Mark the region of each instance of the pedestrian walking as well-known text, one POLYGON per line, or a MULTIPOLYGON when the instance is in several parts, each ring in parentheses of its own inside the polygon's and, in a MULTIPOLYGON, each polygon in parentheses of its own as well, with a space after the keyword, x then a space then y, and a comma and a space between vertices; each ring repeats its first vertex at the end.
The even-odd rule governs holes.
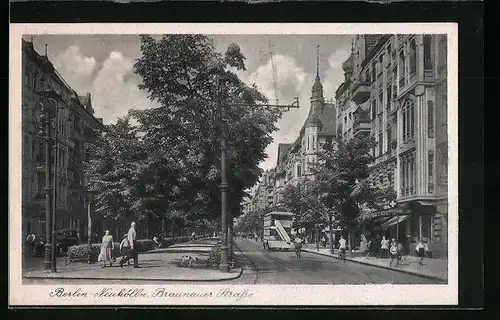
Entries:
POLYGON ((428 252, 428 247, 426 243, 425 243, 421 240, 419 240, 418 245, 417 243, 416 250, 417 254, 420 259, 419 263, 420 265, 424 265, 424 263, 423 263, 426 252, 428 252))
POLYGON ((43 237, 38 237, 37 241, 36 239, 35 242, 35 256, 43 256, 45 247, 45 243, 46 243, 43 237))
POLYGON ((380 241, 381 254, 382 258, 388 257, 389 251, 389 241, 383 235, 381 242, 380 241))
POLYGON ((367 258, 371 255, 373 255, 373 244, 372 239, 367 240, 366 249, 365 253, 366 253, 365 257, 367 258))
POLYGON ((392 241, 390 248, 390 261, 389 266, 392 266, 394 262, 396 266, 399 264, 398 255, 398 249, 397 245, 395 241, 392 241))
POLYGON ((110 265, 111 268, 112 266, 113 252, 114 246, 113 242, 113 238, 110 234, 109 230, 105 230, 105 235, 103 236, 100 251, 100 253, 98 257, 98 261, 103 261, 103 268, 106 267, 106 261, 109 261, 110 265))
MULTIPOLYGON (((128 234, 125 234, 119 246, 119 250, 121 254, 122 257, 128 256, 130 247, 128 240, 128 234)), ((130 265, 130 261, 127 261, 127 265, 130 265)))
POLYGON ((128 262, 131 259, 135 260, 134 261, 134 268, 138 268, 138 245, 136 237, 137 237, 136 230, 136 223, 132 222, 129 230, 127 234, 127 238, 130 246, 129 252, 126 256, 121 259, 120 263, 120 267, 123 267, 124 262, 128 262))
POLYGON ((339 240, 339 244, 340 254, 341 259, 345 262, 346 260, 346 241, 342 235, 339 240))
POLYGON ((294 240, 295 251, 297 259, 300 259, 301 255, 301 250, 303 242, 303 240, 301 238, 300 234, 297 234, 297 235, 294 240))
POLYGON ((398 264, 402 263, 403 259, 404 249, 403 245, 401 241, 398 241, 397 243, 397 247, 398 251, 397 256, 398 264))
POLYGON ((36 240, 36 235, 33 233, 32 233, 28 235, 26 239, 29 252, 31 253, 35 252, 34 251, 36 240))

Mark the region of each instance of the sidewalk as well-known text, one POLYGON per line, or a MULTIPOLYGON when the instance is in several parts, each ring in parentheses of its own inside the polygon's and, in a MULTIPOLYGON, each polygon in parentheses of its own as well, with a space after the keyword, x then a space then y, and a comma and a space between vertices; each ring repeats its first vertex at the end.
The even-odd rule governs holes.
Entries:
MULTIPOLYGON (((145 253, 139 254, 139 268, 132 268, 133 263, 128 267, 126 263, 121 269, 119 265, 119 259, 110 267, 102 268, 102 263, 89 264, 82 262, 75 262, 68 265, 58 261, 57 269, 57 273, 52 273, 46 270, 24 270, 23 277, 33 279, 71 279, 94 280, 135 280, 139 281, 143 280, 154 281, 220 281, 236 279, 240 277, 243 269, 239 268, 232 269, 230 273, 224 273, 214 268, 198 267, 189 268, 179 266, 182 260, 182 256, 189 255, 203 260, 207 260, 211 246, 206 253, 207 243, 194 243, 185 248, 189 251, 175 252, 164 251, 170 248, 155 250, 145 253)), ((182 250, 179 246, 171 250, 182 250)))
MULTIPOLYGON (((419 265, 419 258, 414 256, 404 256, 402 263, 398 266, 389 266, 390 260, 389 258, 361 257, 349 257, 349 252, 347 254, 346 260, 368 265, 384 268, 396 271, 420 276, 447 282, 448 280, 448 260, 444 259, 438 259, 428 258, 424 259, 424 265, 419 265)), ((338 259, 338 249, 335 250, 335 254, 331 254, 329 249, 320 248, 319 251, 315 248, 302 248, 303 251, 320 255, 333 257, 338 259)))

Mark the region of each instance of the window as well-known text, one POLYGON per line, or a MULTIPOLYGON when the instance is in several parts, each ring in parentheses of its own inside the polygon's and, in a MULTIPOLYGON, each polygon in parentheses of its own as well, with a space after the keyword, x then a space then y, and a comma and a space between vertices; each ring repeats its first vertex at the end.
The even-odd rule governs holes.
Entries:
POLYGON ((26 66, 25 65, 24 72, 24 84, 25 86, 29 86, 30 82, 30 75, 29 68, 26 66))
POLYGON ((427 103, 428 121, 428 136, 429 138, 433 138, 434 136, 434 108, 433 101, 429 100, 427 103))
POLYGON ((405 104, 402 110, 403 124, 403 141, 405 141, 411 138, 413 138, 414 134, 414 105, 413 101, 409 100, 405 103, 405 104))
POLYGON ((433 68, 432 56, 431 51, 431 39, 432 39, 430 35, 425 35, 423 39, 424 62, 424 69, 427 70, 432 70, 433 68))
POLYGON ((409 59, 410 69, 410 75, 412 75, 416 73, 416 46, 414 38, 410 43, 410 55, 409 59))
POLYGON ((38 144, 37 138, 35 137, 33 137, 32 142, 32 148, 31 152, 30 159, 34 159, 35 158, 37 153, 36 152, 36 147, 38 144))
POLYGON ((382 90, 379 94, 378 101, 379 99, 378 103, 379 107, 379 113, 382 112, 383 108, 383 94, 382 90))
POLYGON ((46 88, 46 80, 44 76, 42 75, 40 79, 40 90, 44 91, 46 88))
POLYGON ((434 154, 433 150, 429 150, 428 155, 428 176, 429 180, 428 191, 430 193, 434 192, 434 154))
POLYGON ((383 70, 383 66, 384 54, 381 54, 379 57, 379 72, 380 74, 383 70))
POLYGON ((344 116, 344 123, 347 123, 347 116, 344 116))
POLYGON ((372 120, 375 120, 376 118, 376 100, 372 100, 372 120))
POLYGON ((378 153, 380 157, 383 153, 383 137, 382 133, 380 133, 378 139, 378 153))
POLYGON ((371 83, 371 80, 369 71, 367 70, 365 73, 364 80, 365 78, 365 83, 371 83))
POLYGON ((352 112, 350 112, 349 115, 349 120, 352 120, 352 112))
POLYGON ((389 110, 391 109, 392 91, 392 88, 390 84, 387 88, 387 94, 386 109, 389 110))
POLYGON ((28 140, 28 136, 26 135, 24 135, 23 140, 23 146, 22 151, 23 157, 28 157, 28 147, 29 149, 28 140))
POLYGON ((32 77, 32 81, 31 86, 32 84, 32 89, 36 90, 37 88, 36 89, 37 83, 37 78, 38 76, 36 71, 35 71, 32 77))
POLYGON ((316 140, 314 136, 312 138, 312 149, 315 150, 316 148, 316 140))
POLYGON ((442 37, 439 42, 438 55, 438 63, 439 69, 446 68, 447 60, 447 40, 446 36, 442 36, 442 37))
POLYGON ((302 168, 300 164, 298 165, 297 166, 297 177, 300 177, 302 174, 302 168))
POLYGON ((392 129, 389 127, 386 132, 387 138, 387 151, 390 152, 391 152, 392 133, 392 129))
POLYGON ((401 170, 400 174, 401 180, 401 196, 406 196, 415 194, 415 179, 416 175, 415 168, 416 170, 415 161, 415 151, 408 153, 401 156, 400 160, 401 164, 401 170))
POLYGON ((376 74, 376 64, 374 61, 372 64, 372 83, 376 82, 377 79, 376 74))
POLYGON ((310 150, 310 139, 308 136, 307 143, 307 150, 310 150))
MULTIPOLYGON (((389 43, 387 47, 387 51, 388 55, 390 55, 392 50, 391 44, 389 43)), ((390 59, 389 60, 390 62, 390 59)))
POLYGON ((401 88, 405 83, 405 60, 404 53, 405 52, 401 51, 399 57, 399 84, 401 88))

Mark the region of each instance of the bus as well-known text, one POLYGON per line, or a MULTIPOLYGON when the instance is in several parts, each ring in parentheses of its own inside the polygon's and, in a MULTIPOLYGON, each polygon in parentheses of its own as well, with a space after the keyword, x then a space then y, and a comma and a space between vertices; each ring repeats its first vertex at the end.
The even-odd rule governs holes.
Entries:
POLYGON ((292 233, 293 213, 287 212, 270 212, 264 216, 263 221, 263 245, 266 250, 292 250, 292 240, 290 234, 292 233))

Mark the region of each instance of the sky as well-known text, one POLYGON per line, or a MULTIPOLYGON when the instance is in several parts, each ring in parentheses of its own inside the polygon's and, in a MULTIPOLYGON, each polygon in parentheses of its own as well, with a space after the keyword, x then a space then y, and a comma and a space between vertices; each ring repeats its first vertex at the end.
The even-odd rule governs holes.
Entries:
MULTIPOLYGON (((266 150, 268 157, 260 166, 265 170, 273 168, 276 164, 277 148, 278 143, 291 143, 295 141, 309 111, 311 91, 316 74, 317 48, 319 44, 319 73, 324 90, 324 99, 329 100, 333 99, 337 88, 342 82, 344 77, 341 65, 347 58, 351 50, 352 36, 333 35, 209 35, 214 39, 217 51, 223 53, 230 43, 234 42, 239 45, 246 59, 246 71, 239 73, 240 78, 248 84, 256 84, 260 91, 268 97, 271 102, 275 102, 272 66, 269 51, 273 52, 277 77, 276 88, 280 104, 290 104, 298 96, 300 108, 286 111, 276 126, 280 129, 273 134, 274 141, 266 150)), ((67 83, 79 94, 91 93, 95 116, 103 119, 106 124, 114 123, 118 117, 125 115, 129 109, 144 109, 157 106, 147 98, 147 93, 139 89, 140 77, 134 74, 133 67, 136 59, 140 57, 140 38, 136 35, 38 35, 33 38, 35 49, 43 55, 47 44, 47 55, 67 83)))

